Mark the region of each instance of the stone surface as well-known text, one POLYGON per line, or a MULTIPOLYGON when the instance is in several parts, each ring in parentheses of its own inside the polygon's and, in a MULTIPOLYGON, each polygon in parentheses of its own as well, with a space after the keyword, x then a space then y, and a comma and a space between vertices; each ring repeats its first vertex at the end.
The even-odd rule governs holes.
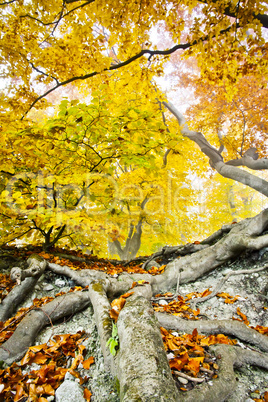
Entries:
POLYGON ((55 393, 55 401, 58 402, 85 402, 85 399, 83 395, 84 392, 82 387, 76 382, 74 377, 70 374, 68 372, 65 376, 64 382, 58 387, 55 393))
POLYGON ((58 278, 55 282, 55 285, 59 287, 64 287, 66 283, 65 280, 59 279, 58 278))

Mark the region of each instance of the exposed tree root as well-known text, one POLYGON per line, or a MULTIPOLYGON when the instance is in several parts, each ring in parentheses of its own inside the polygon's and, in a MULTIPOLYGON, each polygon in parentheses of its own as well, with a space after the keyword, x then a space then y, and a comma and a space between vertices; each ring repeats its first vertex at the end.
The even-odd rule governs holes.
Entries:
POLYGON ((88 306, 90 303, 89 291, 77 291, 60 296, 56 298, 42 307, 30 311, 25 318, 21 321, 13 334, 0 348, 0 360, 10 364, 22 358, 29 346, 33 345, 35 339, 43 327, 56 321, 64 317, 72 315, 88 306))
POLYGON ((230 259, 238 256, 244 251, 248 249, 254 250, 258 250, 268 245, 268 235, 261 235, 268 226, 268 209, 264 209, 260 214, 252 218, 246 219, 234 225, 228 234, 213 245, 206 248, 195 253, 173 261, 168 264, 163 274, 153 277, 151 283, 153 289, 153 293, 165 292, 169 290, 171 286, 176 286, 178 274, 181 270, 180 283, 187 283, 195 280, 203 276, 230 259))
MULTIPOLYGON (((117 278, 112 278, 102 272, 90 270, 84 270, 80 272, 74 271, 67 267, 62 267, 56 264, 50 263, 49 268, 55 272, 66 275, 84 287, 93 280, 101 281, 109 296, 126 292, 131 286, 133 282, 143 279, 151 284, 152 288, 153 294, 169 291, 171 287, 178 285, 178 279, 179 275, 181 284, 193 281, 210 272, 227 261, 238 256, 244 251, 248 249, 258 250, 268 245, 268 235, 262 235, 263 231, 268 227, 268 208, 253 218, 247 219, 232 226, 231 230, 222 238, 217 242, 211 246, 206 245, 200 250, 173 261, 167 265, 165 270, 162 274, 155 276, 148 274, 129 274, 123 273, 117 278)), ((201 245, 192 245, 196 247, 201 245)))
POLYGON ((220 358, 219 363, 219 369, 218 378, 214 379, 213 380, 212 384, 202 383, 202 384, 186 394, 183 401, 190 402, 194 401, 207 402, 224 401, 236 391, 236 384, 234 368, 240 368, 248 364, 249 364, 268 369, 268 356, 265 356, 257 352, 242 349, 238 347, 229 345, 215 345, 210 347, 210 350, 214 352, 214 354, 220 358))
POLYGON ((40 277, 40 276, 44 271, 47 265, 47 264, 46 260, 38 255, 34 254, 28 258, 27 263, 29 266, 29 268, 24 270, 18 267, 14 267, 11 269, 10 278, 14 281, 16 281, 18 285, 27 277, 40 277))
POLYGON ((136 401, 178 401, 178 392, 171 374, 158 325, 153 310, 149 301, 140 296, 133 295, 128 298, 123 309, 121 310, 118 321, 118 331, 120 343, 120 350, 118 356, 118 376, 120 384, 120 400, 125 402, 136 401))
POLYGON ((154 260, 158 258, 163 259, 164 261, 168 259, 172 259, 173 260, 178 257, 188 255, 204 249, 208 247, 208 244, 202 245, 204 244, 195 244, 189 243, 185 245, 175 246, 166 246, 160 251, 155 253, 146 260, 142 266, 145 270, 146 269, 149 263, 154 260))
POLYGON ((11 278, 19 283, 18 285, 14 287, 0 305, 0 321, 4 321, 13 316, 18 306, 25 298, 28 295, 32 292, 38 280, 44 271, 47 265, 47 261, 39 256, 33 255, 28 258, 27 263, 29 266, 29 268, 25 270, 21 270, 21 268, 12 268, 11 273, 11 278))
POLYGON ((79 285, 84 287, 96 281, 102 283, 103 286, 105 290, 106 291, 109 285, 109 281, 110 277, 106 274, 103 272, 94 270, 86 269, 81 271, 77 271, 72 269, 67 266, 63 266, 53 263, 49 263, 48 266, 50 270, 58 274, 67 276, 68 277, 74 281, 79 285))
POLYGON ((225 348, 226 345, 217 345, 210 348, 219 358, 220 356, 219 365, 219 369, 218 378, 214 379, 212 383, 208 383, 204 382, 196 387, 192 390, 184 394, 180 397, 179 401, 188 402, 198 401, 199 402, 221 402, 225 401, 228 397, 232 395, 236 388, 235 374, 233 369, 235 357, 236 355, 229 352, 233 350, 230 348, 225 348))
POLYGON ((115 375, 115 369, 113 356, 111 354, 107 345, 107 342, 112 335, 112 319, 110 318, 109 311, 111 310, 111 306, 103 287, 103 286, 100 282, 90 283, 88 290, 89 294, 93 307, 94 311, 94 315, 98 332, 100 338, 100 342, 105 364, 107 371, 111 371, 115 375))
POLYGON ((161 326, 165 327, 167 329, 175 329, 179 331, 187 333, 191 333, 195 328, 201 333, 218 334, 222 333, 224 334, 233 336, 241 340, 251 344, 268 353, 268 337, 260 333, 255 330, 248 327, 243 323, 239 321, 227 320, 185 320, 176 316, 167 314, 166 313, 156 312, 156 316, 161 326))

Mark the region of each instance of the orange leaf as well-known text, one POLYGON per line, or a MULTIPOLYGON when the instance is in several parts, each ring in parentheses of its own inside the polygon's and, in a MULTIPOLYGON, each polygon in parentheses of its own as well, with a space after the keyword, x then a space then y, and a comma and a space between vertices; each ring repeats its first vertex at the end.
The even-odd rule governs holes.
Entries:
POLYGON ((195 345, 192 349, 192 351, 196 354, 202 355, 204 354, 204 350, 203 347, 199 346, 200 345, 195 345))
POLYGON ((212 293, 209 289, 206 289, 206 290, 202 292, 201 297, 204 297, 212 293))
POLYGON ((40 344, 42 345, 38 345, 29 347, 28 351, 29 350, 33 352, 36 353, 40 351, 41 351, 41 350, 46 348, 46 344, 40 344))
POLYGON ((199 372, 200 368, 200 363, 203 363, 204 359, 204 357, 198 357, 194 358, 190 358, 188 363, 187 364, 187 368, 196 374, 199 372))
POLYGON ((133 294, 135 293, 133 292, 130 292, 126 293, 120 296, 121 297, 125 299, 126 298, 127 298, 133 294))
POLYGON ((204 368, 208 370, 210 370, 210 365, 207 363, 203 363, 202 367, 203 365, 203 369, 204 368))
POLYGON ((119 315, 119 314, 116 310, 112 309, 111 309, 109 313, 110 316, 116 323, 119 315))
POLYGON ((86 388, 84 390, 84 397, 86 400, 86 401, 90 402, 92 393, 86 388))
POLYGON ((255 330, 263 334, 268 335, 268 327, 263 327, 265 326, 256 325, 258 326, 254 327, 255 330))
POLYGON ((237 314, 241 316, 243 320, 243 322, 247 325, 249 325, 249 322, 246 316, 246 315, 241 312, 239 306, 237 309, 237 314))
POLYGON ((83 358, 84 357, 80 354, 76 356, 71 366, 72 367, 70 368, 75 370, 78 366, 81 362, 82 364, 83 358))
POLYGON ((165 346, 166 344, 168 348, 170 350, 177 350, 181 344, 181 342, 180 341, 175 338, 177 337, 168 337, 170 338, 166 338, 165 342, 165 346))
POLYGON ((89 369, 90 367, 94 362, 94 357, 92 356, 90 357, 82 363, 84 369, 89 369))
POLYGON ((20 363, 22 365, 24 365, 30 362, 32 358, 33 359, 35 356, 35 354, 30 350, 28 350, 24 356, 20 363))
POLYGON ((123 307, 126 301, 123 297, 120 297, 120 298, 113 300, 111 304, 111 307, 117 311, 118 311, 118 314, 123 307))
POLYGON ((169 363, 171 369, 175 369, 179 371, 188 363, 189 359, 188 353, 184 353, 182 356, 178 357, 175 358, 170 360, 169 363))
POLYGON ((44 391, 44 393, 52 396, 55 394, 55 391, 50 384, 45 384, 43 385, 44 391))
POLYGON ((33 359, 32 358, 32 362, 40 365, 45 364, 49 357, 42 353, 37 353, 33 359))
POLYGON ((196 329, 195 327, 192 333, 192 341, 195 342, 196 342, 198 335, 197 327, 196 329))
POLYGON ((161 334, 164 336, 168 336, 169 334, 169 333, 164 327, 160 327, 161 334))
POLYGON ((79 352, 82 356, 83 354, 84 349, 85 351, 85 346, 81 344, 79 344, 78 347, 79 352))
POLYGON ((31 402, 37 402, 38 396, 36 392, 36 385, 32 383, 29 386, 29 396, 28 401, 31 402))
POLYGON ((14 398, 14 401, 16 402, 24 396, 26 395, 24 391, 23 386, 21 383, 22 382, 19 382, 16 387, 16 394, 14 398))

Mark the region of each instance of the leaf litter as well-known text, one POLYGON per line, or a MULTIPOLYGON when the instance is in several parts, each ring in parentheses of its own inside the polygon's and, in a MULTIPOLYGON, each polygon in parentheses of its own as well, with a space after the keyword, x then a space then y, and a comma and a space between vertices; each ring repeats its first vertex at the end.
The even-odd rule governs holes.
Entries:
MULTIPOLYGON (((86 349, 82 343, 86 336, 85 331, 79 331, 75 334, 54 335, 47 343, 30 347, 20 363, 13 363, 9 368, 2 367, 0 371, 0 401, 28 401, 47 402, 49 397, 53 397, 56 390, 63 381, 66 373, 70 373, 78 380, 81 385, 85 384, 88 380, 87 376, 81 376, 78 367, 88 370, 94 362, 93 355, 85 359, 86 349), (30 366, 37 367, 33 370, 30 366)), ((217 377, 218 365, 215 357, 209 354, 207 346, 219 343, 228 344, 236 344, 236 340, 222 334, 205 336, 198 333, 196 329, 190 334, 183 334, 161 327, 161 333, 172 373, 179 389, 186 392, 192 389, 199 383, 203 381, 210 381, 217 377)), ((67 258, 63 258, 38 250, 40 255, 49 261, 62 265, 67 265, 74 270, 89 269, 101 270, 110 275, 117 275, 123 272, 134 273, 150 273, 156 276, 164 271, 165 265, 158 268, 152 267, 150 271, 143 270, 140 265, 134 265, 127 267, 119 263, 115 265, 109 261, 92 256, 86 261, 71 261, 67 258)), ((192 309, 189 301, 195 298, 208 296, 211 292, 209 288, 201 292, 191 292, 183 296, 179 295, 177 299, 163 305, 153 302, 154 310, 176 315, 191 320, 199 320, 200 309, 192 309)), ((31 307, 19 309, 16 315, 0 325, 0 343, 6 341, 12 334, 21 320, 31 309, 40 307, 53 299, 53 297, 44 297, 39 299, 35 298, 31 307)), ((128 292, 112 302, 111 318, 116 322, 120 311, 124 306, 126 298, 130 296, 133 292, 128 292)), ((268 335, 268 327, 259 325, 251 326, 247 317, 237 306, 236 313, 240 318, 232 318, 243 322, 250 327, 263 334, 268 335)), ((7 274, 1 274, 1 280, 0 295, 2 300, 14 285, 7 274)), ((241 299, 239 295, 232 296, 227 292, 217 293, 217 298, 222 298, 226 304, 233 304, 241 299)), ((251 399, 256 402, 263 401, 268 401, 268 392, 261 393, 255 389, 255 397, 259 392, 259 397, 251 399)), ((84 387, 84 397, 86 401, 90 401, 92 395, 90 390, 84 387)), ((171 292, 164 295, 156 295, 159 299, 171 296, 171 292)), ((81 290, 83 288, 77 286, 70 289, 69 291, 81 290)), ((84 258, 83 254, 75 253, 69 254, 84 258)), ((25 251, 25 256, 33 253, 25 251)), ((58 296, 66 292, 60 292, 55 295, 58 296)), ((133 286, 142 285, 134 283, 133 286)))

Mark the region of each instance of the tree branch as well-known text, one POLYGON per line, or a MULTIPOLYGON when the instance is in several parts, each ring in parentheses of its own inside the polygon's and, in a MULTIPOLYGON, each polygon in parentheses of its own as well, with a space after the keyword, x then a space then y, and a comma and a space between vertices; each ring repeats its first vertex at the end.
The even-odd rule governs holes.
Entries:
MULTIPOLYGON (((197 43, 206 41, 209 37, 209 34, 198 40, 194 40, 191 44, 190 42, 184 44, 180 44, 176 45, 169 49, 165 50, 156 50, 144 49, 135 55, 123 62, 111 65, 110 67, 106 68, 101 71, 96 71, 80 76, 76 76, 59 83, 34 100, 28 109, 24 114, 21 119, 22 120, 35 105, 38 101, 44 98, 49 94, 59 88, 75 81, 87 79, 98 75, 102 72, 117 70, 118 69, 126 66, 137 60, 143 56, 148 54, 149 56, 148 61, 152 57, 156 55, 169 55, 173 53, 178 50, 185 50, 197 44, 197 43)), ((230 31, 233 25, 232 25, 227 28, 220 31, 220 35, 227 32, 230 31)))
POLYGON ((262 158, 258 160, 258 156, 257 149, 253 147, 249 149, 248 149, 241 158, 236 159, 232 160, 226 162, 226 165, 237 166, 245 166, 251 169, 255 170, 259 170, 268 169, 268 159, 266 158, 262 158))
MULTIPOLYGON (((230 1, 229 5, 224 9, 222 13, 227 16, 238 19, 240 18, 236 15, 239 13, 235 12, 236 7, 236 3, 233 3, 230 1)), ((253 13, 254 18, 260 21, 262 25, 264 28, 268 28, 268 15, 264 14, 257 14, 253 13)), ((206 4, 213 2, 211 3, 217 3, 217 0, 210 0, 209 2, 206 0, 197 0, 200 2, 206 4)), ((241 9, 241 15, 243 15, 244 11, 245 10, 241 9)))
POLYGON ((0 6, 7 5, 12 3, 16 1, 17 0, 10 0, 12 1, 8 1, 6 2, 0 3, 0 6))
POLYGON ((52 246, 60 239, 66 227, 66 225, 63 225, 60 229, 58 233, 55 237, 52 242, 51 241, 49 245, 50 247, 52 246))
MULTIPOLYGON (((182 135, 190 139, 196 143, 204 154, 208 156, 210 160, 211 167, 215 169, 220 174, 224 177, 237 181, 250 187, 254 189, 268 197, 268 183, 264 180, 250 173, 231 165, 224 162, 222 157, 219 151, 210 144, 203 135, 202 133, 194 131, 189 130, 188 126, 184 117, 170 102, 162 102, 168 109, 177 119, 179 123, 182 135)), ((252 151, 249 154, 252 160, 252 151)), ((255 158, 257 156, 253 156, 255 158)))

